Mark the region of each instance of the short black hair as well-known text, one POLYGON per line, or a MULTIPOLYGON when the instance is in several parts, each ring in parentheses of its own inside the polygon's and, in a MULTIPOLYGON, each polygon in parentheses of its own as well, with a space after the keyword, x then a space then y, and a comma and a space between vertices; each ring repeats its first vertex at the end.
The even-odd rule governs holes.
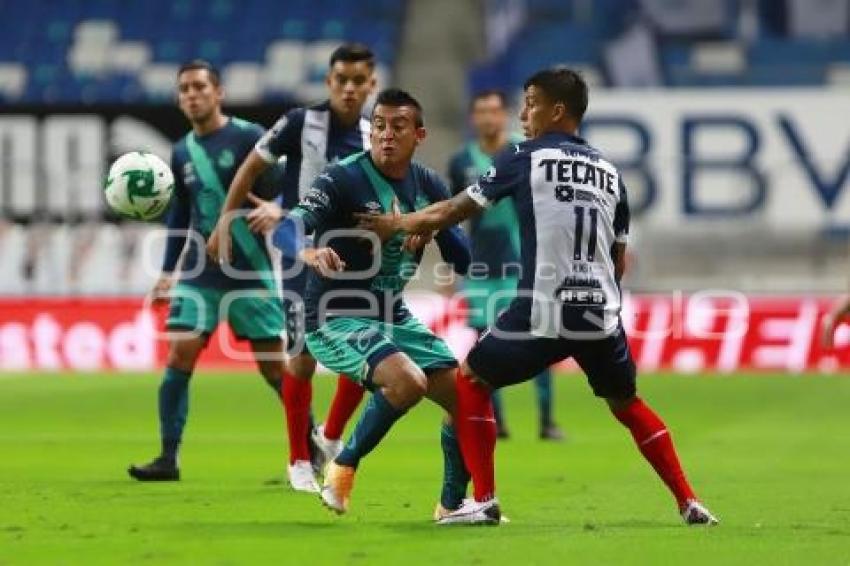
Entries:
POLYGON ((421 104, 408 92, 397 88, 387 88, 379 93, 376 98, 375 107, 382 105, 392 107, 410 106, 416 110, 415 115, 415 126, 418 128, 424 126, 423 111, 421 104))
POLYGON ((496 96, 499 100, 502 108, 507 108, 508 104, 507 96, 504 91, 497 89, 487 89, 476 92, 471 98, 469 106, 469 110, 472 111, 475 105, 478 101, 487 98, 496 96))
POLYGON ((587 85, 580 73, 566 67, 559 66, 542 70, 537 72, 527 79, 524 85, 524 89, 534 86, 543 91, 544 95, 553 102, 561 102, 566 106, 567 112, 580 123, 588 106, 588 90, 587 85))
POLYGON ((177 75, 178 77, 188 70, 205 70, 207 71, 211 81, 215 86, 219 86, 221 81, 220 77, 220 73, 216 67, 213 64, 206 60, 200 59, 195 59, 184 63, 180 65, 177 75))
POLYGON ((375 60, 374 53, 366 45, 359 43, 347 43, 341 45, 334 50, 329 59, 329 67, 332 67, 338 61, 354 63, 359 62, 365 62, 372 70, 375 65, 375 60))

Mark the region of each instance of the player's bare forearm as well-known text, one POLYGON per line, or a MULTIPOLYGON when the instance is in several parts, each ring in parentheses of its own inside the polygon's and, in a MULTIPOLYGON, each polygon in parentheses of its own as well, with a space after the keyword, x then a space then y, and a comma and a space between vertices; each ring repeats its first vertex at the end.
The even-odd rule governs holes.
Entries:
POLYGON ((227 193, 221 212, 222 216, 242 206, 252 188, 257 180, 269 165, 256 151, 252 151, 248 155, 235 174, 227 193))
POLYGON ((626 243, 615 242, 613 246, 613 259, 615 270, 615 278, 617 282, 620 282, 626 270, 626 243))
POLYGON ((394 234, 401 232, 412 234, 427 234, 455 224, 462 221, 480 211, 479 205, 465 194, 461 193, 450 199, 434 203, 418 211, 402 215, 398 208, 398 202, 394 200, 392 214, 353 213, 358 228, 371 231, 377 234, 381 241, 385 241, 394 234))
POLYGON ((423 209, 415 212, 403 215, 399 218, 398 227, 403 232, 415 234, 427 233, 440 230, 456 224, 479 212, 480 208, 475 202, 464 193, 460 193, 450 199, 434 203, 423 209))

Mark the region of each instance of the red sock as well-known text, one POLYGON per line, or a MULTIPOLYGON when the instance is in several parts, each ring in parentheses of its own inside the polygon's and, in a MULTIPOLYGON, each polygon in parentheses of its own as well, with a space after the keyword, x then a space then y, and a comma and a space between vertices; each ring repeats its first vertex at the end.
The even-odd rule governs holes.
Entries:
POLYGON ((687 500, 697 498, 688 483, 679 461, 671 436, 662 420, 639 398, 636 399, 624 409, 617 411, 613 411, 614 416, 629 429, 640 451, 674 495, 680 508, 684 505, 687 500))
POLYGON ((311 380, 298 378, 291 374, 284 372, 282 388, 283 403, 285 408, 290 451, 289 461, 291 465, 297 460, 310 460, 308 437, 310 425, 310 411, 312 396, 312 385, 311 380))
POLYGON ((482 384, 471 380, 458 369, 456 383, 457 402, 454 424, 464 461, 472 477, 475 501, 487 501, 495 496, 494 454, 497 434, 496 422, 494 416, 490 390, 482 384))
POLYGON ((365 393, 365 388, 345 375, 339 374, 336 391, 326 420, 324 424, 324 436, 330 440, 340 440, 347 423, 359 405, 365 393))

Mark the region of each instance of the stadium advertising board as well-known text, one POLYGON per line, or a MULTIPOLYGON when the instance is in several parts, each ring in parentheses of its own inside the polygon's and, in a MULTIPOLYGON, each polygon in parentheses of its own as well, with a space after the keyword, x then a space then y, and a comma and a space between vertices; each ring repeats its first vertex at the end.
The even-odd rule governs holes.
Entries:
MULTIPOLYGON (((816 90, 709 89, 700 91, 595 91, 582 132, 616 162, 624 174, 630 190, 630 200, 637 217, 660 226, 674 227, 699 222, 761 222, 766 228, 811 229, 850 224, 850 101, 844 93, 816 90)), ((102 209, 101 184, 109 159, 124 152, 143 148, 167 159, 170 143, 186 131, 185 121, 174 106, 25 106, 0 108, 0 208, 6 216, 18 217, 44 211, 64 217, 102 209)), ((229 108, 231 112, 269 127, 286 106, 268 105, 229 108)))
POLYGON ((626 178, 632 207, 649 223, 671 227, 698 222, 756 222, 773 229, 813 229, 850 223, 850 102, 846 93, 818 90, 703 89, 699 90, 594 92, 582 132, 616 162, 626 178))
MULTIPOLYGON (((624 319, 635 359, 642 371, 666 369, 687 373, 706 371, 725 373, 741 370, 818 371, 829 372, 850 369, 850 324, 838 327, 835 350, 825 351, 818 345, 820 321, 832 302, 828 297, 790 296, 756 297, 693 295, 631 295, 625 300, 624 319)), ((94 298, 86 299, 0 299, 0 371, 25 370, 152 370, 164 365, 166 347, 161 335, 165 311, 144 309, 141 298, 94 298)), ((463 299, 419 292, 408 297, 412 310, 441 337, 445 338, 457 356, 463 357, 475 341, 476 333, 466 326, 463 299)), ((199 364, 206 369, 242 367, 252 369, 251 354, 225 327, 214 335, 199 364)))

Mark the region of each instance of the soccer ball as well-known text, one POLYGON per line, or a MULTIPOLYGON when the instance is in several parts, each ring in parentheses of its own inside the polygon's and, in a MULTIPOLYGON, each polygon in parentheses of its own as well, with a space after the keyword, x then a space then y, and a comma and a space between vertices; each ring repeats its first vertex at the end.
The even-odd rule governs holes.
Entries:
POLYGON ((104 189, 105 198, 110 208, 121 216, 142 221, 150 221, 159 218, 167 208, 174 190, 174 179, 171 169, 162 159, 151 153, 143 151, 134 151, 123 155, 116 160, 110 168, 104 189))

